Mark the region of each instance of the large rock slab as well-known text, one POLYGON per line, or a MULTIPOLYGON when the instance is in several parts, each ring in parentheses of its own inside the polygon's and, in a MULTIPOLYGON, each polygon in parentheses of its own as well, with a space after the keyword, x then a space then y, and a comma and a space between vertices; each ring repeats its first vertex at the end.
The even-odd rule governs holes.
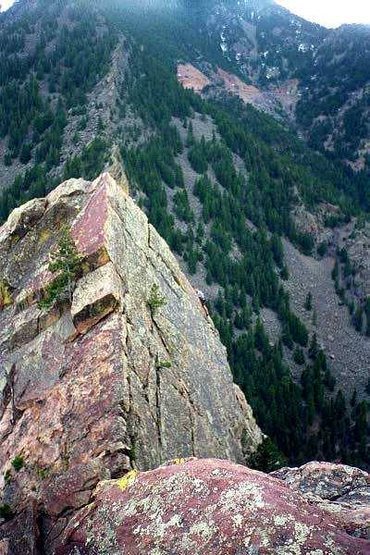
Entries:
POLYGON ((369 553, 370 544, 365 540, 350 536, 342 529, 335 516, 331 516, 305 499, 300 493, 294 492, 281 481, 227 461, 194 459, 138 474, 132 473, 121 480, 101 483, 96 490, 92 503, 80 511, 70 523, 58 543, 57 555, 87 554, 112 555, 136 555, 140 554, 165 555, 252 555, 364 555, 369 553))
MULTIPOLYGON (((43 552, 51 554, 51 545, 75 511, 89 503, 93 489, 100 480, 120 476, 133 469, 147 470, 175 457, 222 457, 243 463, 263 438, 242 392, 234 386, 224 347, 213 324, 168 247, 127 193, 108 173, 93 181, 69 180, 58 187, 44 200, 31 203, 17 210, 0 230, 0 279, 9 284, 12 302, 0 310, 0 481, 3 503, 9 505, 15 515, 28 514, 29 500, 33 499, 41 516, 37 519, 43 552), (71 303, 67 294, 46 311, 38 309, 38 301, 53 277, 48 269, 49 258, 67 224, 81 256, 81 266, 71 303), (155 287, 164 301, 156 310, 151 307, 150 298, 155 287), (17 470, 12 463, 16 457, 23 462, 17 470)), ((0 541, 9 539, 11 553, 20 555, 16 537, 7 538, 8 524, 0 529, 0 541)))
POLYGON ((109 263, 89 273, 80 280, 74 293, 71 309, 71 314, 73 322, 78 332, 81 334, 85 333, 102 319, 119 308, 123 298, 123 289, 121 280, 112 263, 109 263))

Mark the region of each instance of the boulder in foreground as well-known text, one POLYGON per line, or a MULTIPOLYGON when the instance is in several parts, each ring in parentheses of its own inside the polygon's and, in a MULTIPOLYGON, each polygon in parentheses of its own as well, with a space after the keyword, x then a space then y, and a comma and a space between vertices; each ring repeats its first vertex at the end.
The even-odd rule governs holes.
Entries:
POLYGON ((56 555, 88 554, 111 555, 194 555, 268 555, 364 555, 370 553, 370 543, 366 540, 351 536, 343 528, 343 522, 310 502, 301 494, 292 490, 280 480, 227 461, 190 459, 139 474, 132 473, 122 480, 104 482, 97 488, 94 501, 75 516, 64 533, 56 555))

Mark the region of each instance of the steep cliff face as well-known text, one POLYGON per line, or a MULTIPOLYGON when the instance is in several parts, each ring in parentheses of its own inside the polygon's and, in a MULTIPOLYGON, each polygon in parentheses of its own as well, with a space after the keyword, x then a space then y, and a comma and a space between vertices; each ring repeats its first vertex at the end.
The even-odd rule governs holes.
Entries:
MULTIPOLYGON (((16 529, 28 528, 29 512, 43 510, 38 530, 51 544, 73 511, 89 502, 93 488, 100 479, 121 476, 132 468, 150 469, 174 457, 215 456, 241 462, 260 443, 262 435, 241 392, 233 383, 225 352, 210 318, 164 242, 126 192, 109 174, 104 174, 95 181, 71 180, 62 184, 45 199, 35 200, 14 211, 0 231, 0 268, 2 307, 0 314, 1 389, 0 455, 2 503, 21 516, 16 529), (62 294, 51 308, 40 310, 39 301, 55 278, 49 269, 49 255, 57 250, 63 228, 67 224, 81 258, 72 300, 62 294)), ((31 553, 33 548, 13 544, 14 553, 31 553)), ((10 522, 0 532, 0 536, 6 536, 10 522)))

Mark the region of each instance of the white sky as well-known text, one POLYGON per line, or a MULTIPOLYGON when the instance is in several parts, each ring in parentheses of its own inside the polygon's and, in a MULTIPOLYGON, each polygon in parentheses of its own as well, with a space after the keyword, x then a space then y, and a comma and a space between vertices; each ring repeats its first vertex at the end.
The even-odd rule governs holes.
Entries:
POLYGON ((0 0, 0 6, 1 6, 3 10, 5 10, 11 6, 14 2, 14 0, 0 0))
POLYGON ((345 23, 361 23, 370 24, 370 0, 276 0, 278 4, 282 5, 294 13, 310 21, 316 22, 328 27, 337 27, 345 23))
MULTIPOLYGON (((344 23, 365 23, 370 24, 370 0, 276 0, 278 4, 282 5, 294 13, 308 20, 316 22, 328 27, 336 27, 344 23)), ((11 6, 15 0, 0 0, 0 4, 4 10, 11 6)))

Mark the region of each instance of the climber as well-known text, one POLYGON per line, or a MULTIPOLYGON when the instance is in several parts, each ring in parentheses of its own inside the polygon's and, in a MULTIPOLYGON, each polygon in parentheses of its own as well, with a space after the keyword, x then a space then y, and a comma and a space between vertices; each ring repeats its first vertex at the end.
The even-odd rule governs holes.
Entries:
POLYGON ((202 304, 204 306, 206 302, 206 297, 203 291, 196 289, 196 292, 200 301, 202 304))
POLYGON ((200 301, 205 312, 207 317, 209 317, 209 311, 206 302, 206 297, 203 291, 196 289, 196 291, 198 298, 200 301))

